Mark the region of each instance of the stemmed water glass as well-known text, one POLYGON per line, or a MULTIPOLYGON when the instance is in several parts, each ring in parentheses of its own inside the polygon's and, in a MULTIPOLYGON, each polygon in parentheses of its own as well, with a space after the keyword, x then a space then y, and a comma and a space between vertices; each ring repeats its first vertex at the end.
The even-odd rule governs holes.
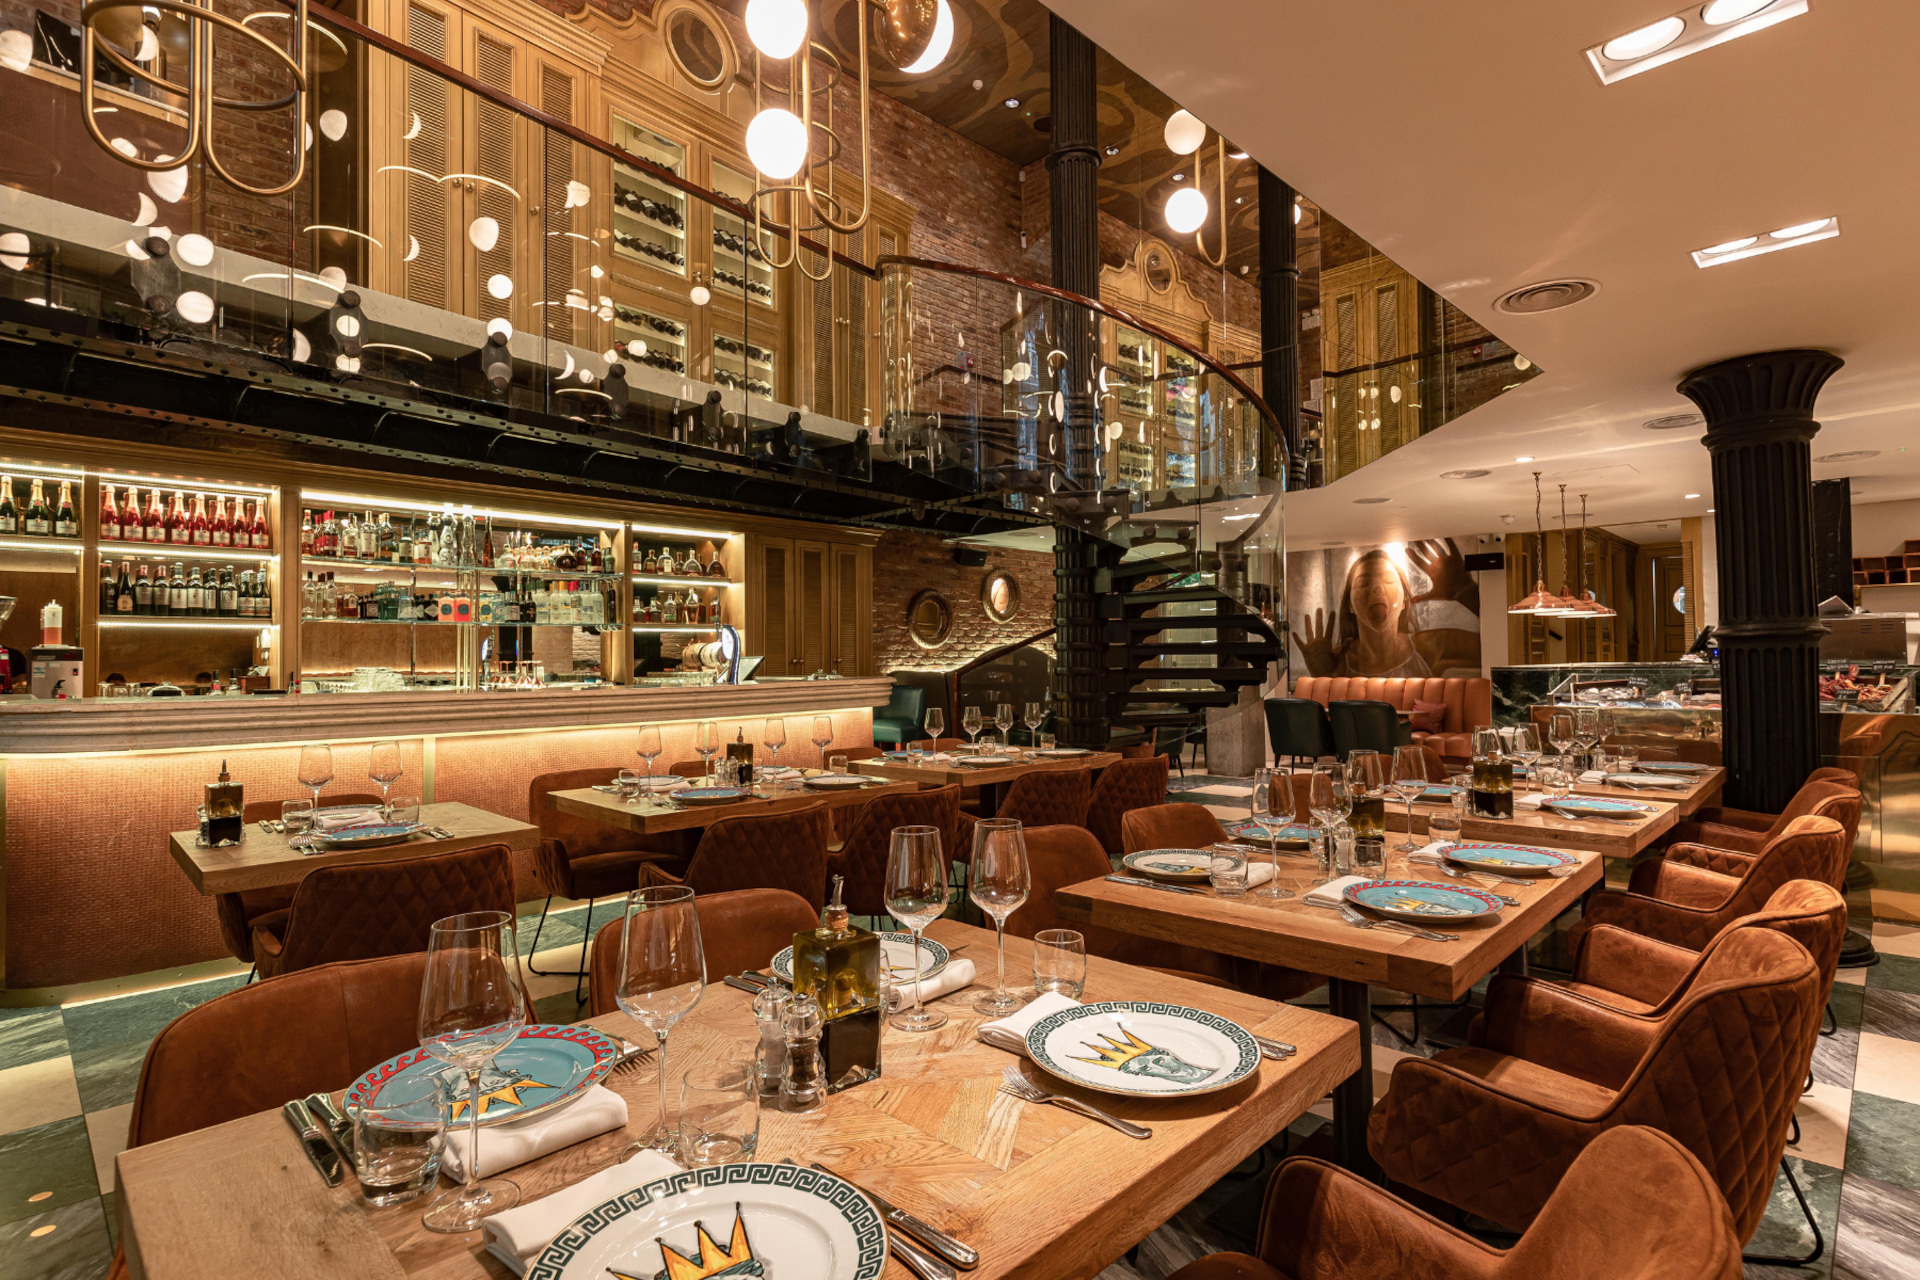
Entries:
POLYGON ((1401 851, 1412 852, 1424 847, 1414 837, 1413 803, 1427 785, 1424 748, 1417 745, 1396 746, 1392 770, 1391 788, 1405 803, 1407 838, 1395 847, 1401 851))
POLYGON ((1563 758, 1575 741, 1574 716, 1562 713, 1552 715, 1549 720, 1547 732, 1548 743, 1552 746, 1556 755, 1563 758))
POLYGON ((1021 821, 995 818, 976 822, 969 878, 969 895, 974 904, 995 920, 999 961, 998 977, 995 989, 979 998, 974 1005, 975 1011, 1000 1018, 1019 1008, 1022 1002, 1007 988, 1004 951, 1004 927, 1007 917, 1029 898, 1030 878, 1021 821))
POLYGON ((435 1200, 423 1216, 423 1225, 438 1232, 462 1233, 475 1229, 483 1218, 515 1205, 520 1194, 512 1181, 478 1178, 478 1132, 480 1125, 482 1072, 495 1056, 515 1039, 528 1022, 526 1000, 521 985, 514 915, 498 911, 462 913, 432 923, 418 1014, 419 1046, 429 1054, 466 1074, 468 1139, 464 1186, 435 1200))
POLYGON ((297 774, 298 781, 313 792, 314 807, 317 812, 320 807, 320 790, 332 781, 334 774, 331 754, 329 746, 316 744, 303 747, 299 758, 297 774))
POLYGON ((1000 731, 1000 744, 1003 749, 1010 745, 1008 735, 1012 726, 1015 722, 1013 705, 1009 703, 998 703, 995 708, 994 724, 1000 731))
POLYGON ((722 742, 717 724, 711 721, 700 722, 696 728, 694 736, 694 748, 701 757, 706 775, 712 775, 712 760, 721 748, 722 742))
POLYGON ((403 775, 398 742, 388 740, 372 743, 368 773, 369 779, 380 786, 382 793, 382 814, 386 814, 390 810, 389 793, 391 785, 403 775))
POLYGON ((969 735, 972 740, 972 745, 978 747, 978 737, 984 726, 983 718, 979 706, 969 706, 964 711, 962 721, 962 727, 969 735))
POLYGON ((926 710, 924 714, 924 727, 932 746, 931 750, 937 751, 939 739, 946 730, 946 723, 943 708, 934 707, 926 710))
POLYGON ((834 741, 834 729, 831 716, 821 715, 813 717, 811 740, 819 751, 822 769, 827 767, 827 749, 834 741))
POLYGON ((1320 828, 1322 844, 1320 872, 1314 883, 1325 883, 1331 878, 1332 860, 1332 844, 1335 829, 1344 822, 1351 809, 1351 797, 1345 765, 1337 761, 1316 763, 1309 785, 1308 808, 1320 828))
POLYGON ((1575 728, 1574 737, 1576 744, 1582 749, 1582 753, 1590 755, 1602 738, 1601 710, 1597 707, 1580 707, 1575 709, 1574 724, 1575 728))
POLYGON ((659 729, 655 726, 643 726, 638 730, 636 752, 646 763, 648 792, 651 796, 651 785, 653 762, 664 751, 659 729))
POLYGON ((1280 886, 1277 844, 1275 824, 1283 825, 1292 814, 1291 778, 1287 772, 1268 768, 1261 768, 1256 771, 1250 804, 1251 818, 1267 837, 1273 875, 1267 882, 1254 891, 1254 896, 1277 899, 1292 897, 1292 893, 1280 886), (1276 788, 1288 788, 1284 808, 1276 802, 1276 788))
POLYGON ((786 727, 783 718, 770 718, 764 722, 762 740, 770 754, 769 770, 777 768, 778 753, 786 745, 787 739, 786 727))
POLYGON ((1045 720, 1044 702, 1033 701, 1024 704, 1022 721, 1029 731, 1029 748, 1038 747, 1038 729, 1045 720))
POLYGON ((618 1008, 650 1030, 659 1044, 658 1081, 659 1120, 654 1133, 628 1147, 675 1151, 678 1126, 669 1125, 666 1093, 668 1037, 673 1025, 697 1007, 706 984, 705 964, 694 890, 686 885, 642 887, 628 893, 620 943, 620 979, 615 997, 618 1008))
POLYGON ((1529 777, 1542 752, 1539 731, 1532 723, 1513 728, 1507 749, 1507 753, 1524 765, 1529 777))
POLYGON ((914 964, 912 1008, 891 1017, 892 1026, 906 1032, 927 1032, 947 1023, 945 1011, 924 1009, 920 999, 920 979, 922 960, 920 941, 923 930, 944 912, 948 896, 948 866, 942 851, 938 828, 928 826, 906 826, 893 828, 885 885, 885 900, 888 913, 912 933, 914 964))

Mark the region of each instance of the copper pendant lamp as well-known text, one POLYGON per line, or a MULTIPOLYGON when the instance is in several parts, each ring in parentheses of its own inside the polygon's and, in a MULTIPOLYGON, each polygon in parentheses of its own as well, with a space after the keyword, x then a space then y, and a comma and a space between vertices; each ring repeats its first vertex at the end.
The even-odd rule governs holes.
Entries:
POLYGON ((1511 605, 1508 611, 1510 615, 1536 616, 1558 616, 1561 607, 1559 599, 1546 589, 1543 578, 1544 532, 1541 523, 1541 508, 1540 471, 1535 471, 1534 476, 1536 492, 1536 535, 1540 566, 1537 570, 1534 591, 1523 599, 1511 605))

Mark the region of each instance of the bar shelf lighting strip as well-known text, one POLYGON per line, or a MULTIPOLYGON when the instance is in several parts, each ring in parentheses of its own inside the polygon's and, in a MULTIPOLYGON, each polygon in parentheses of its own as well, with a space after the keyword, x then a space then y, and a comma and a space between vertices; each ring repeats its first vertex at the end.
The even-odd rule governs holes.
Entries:
POLYGON ((188 545, 104 540, 97 543, 97 549, 103 558, 135 560, 146 559, 203 563, 215 561, 269 563, 279 560, 279 553, 188 545))
POLYGON ((382 509, 444 515, 450 512, 482 519, 508 520, 598 531, 618 532, 622 527, 621 521, 599 521, 446 502, 431 502, 370 495, 358 495, 308 490, 302 490, 300 497, 302 505, 309 508, 319 505, 340 509, 382 509))
POLYGON ((699 588, 737 587, 744 584, 723 578, 709 578, 633 575, 630 582, 637 584, 668 586, 688 586, 699 588))
POLYGON ((638 523, 631 523, 628 527, 634 532, 669 536, 698 537, 712 540, 723 541, 740 536, 738 533, 705 529, 638 523))
POLYGON ((275 488, 183 477, 170 477, 105 471, 90 473, 103 482, 129 485, 145 489, 168 489, 197 492, 220 492, 254 497, 271 498, 278 492, 275 488))
POLYGON ((257 631, 277 629, 280 624, 257 619, 252 620, 211 618, 142 618, 124 619, 103 617, 97 622, 100 627, 113 627, 167 629, 210 629, 257 631))
POLYGON ((0 459, 0 473, 27 479, 39 478, 48 479, 83 479, 87 473, 83 470, 28 462, 17 459, 0 459))
POLYGON ((85 546, 78 539, 31 538, 0 538, 0 550, 45 551, 63 551, 84 554, 85 546))

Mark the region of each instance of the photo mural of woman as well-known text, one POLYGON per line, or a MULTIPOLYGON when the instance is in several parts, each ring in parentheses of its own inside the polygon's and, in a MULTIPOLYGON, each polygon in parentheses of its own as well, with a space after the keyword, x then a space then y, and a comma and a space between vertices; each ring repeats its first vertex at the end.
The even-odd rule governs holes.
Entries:
POLYGON ((1399 677, 1474 676, 1481 674, 1479 588, 1453 538, 1415 543, 1290 554, 1287 567, 1289 630, 1296 662, 1294 675, 1399 677))

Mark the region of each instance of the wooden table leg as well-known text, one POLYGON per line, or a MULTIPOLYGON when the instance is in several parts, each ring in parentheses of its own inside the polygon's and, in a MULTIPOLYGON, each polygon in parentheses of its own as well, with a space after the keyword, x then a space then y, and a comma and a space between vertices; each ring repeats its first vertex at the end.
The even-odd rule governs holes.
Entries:
POLYGON ((1372 1058, 1370 990, 1366 982, 1329 978, 1329 1012, 1357 1023, 1360 1037, 1360 1065, 1353 1074, 1334 1087, 1333 1094, 1333 1127, 1337 1162, 1351 1171, 1377 1181, 1378 1171, 1366 1147, 1367 1123, 1372 1105, 1372 1058))
POLYGON ((978 787, 978 798, 979 816, 984 819, 996 817, 1002 797, 1003 783, 984 783, 978 787))
POLYGON ((1519 947, 1500 962, 1497 972, 1525 977, 1529 973, 1525 941, 1519 947))

